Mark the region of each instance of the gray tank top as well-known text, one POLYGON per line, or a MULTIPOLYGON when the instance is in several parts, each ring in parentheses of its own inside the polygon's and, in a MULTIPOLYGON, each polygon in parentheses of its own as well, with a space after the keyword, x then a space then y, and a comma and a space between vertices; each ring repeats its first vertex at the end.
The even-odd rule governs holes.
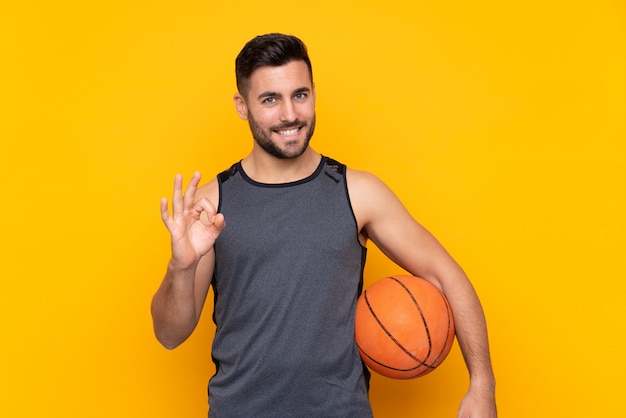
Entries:
POLYGON ((219 211, 224 214, 227 224, 215 244, 216 261, 213 282, 215 301, 213 317, 217 327, 212 352, 216 372, 209 382, 209 416, 216 418, 278 417, 372 417, 368 394, 369 375, 360 358, 354 340, 355 303, 362 289, 366 249, 358 241, 357 223, 348 197, 344 165, 323 156, 313 175, 298 181, 282 184, 262 184, 248 178, 239 162, 219 175, 219 211))

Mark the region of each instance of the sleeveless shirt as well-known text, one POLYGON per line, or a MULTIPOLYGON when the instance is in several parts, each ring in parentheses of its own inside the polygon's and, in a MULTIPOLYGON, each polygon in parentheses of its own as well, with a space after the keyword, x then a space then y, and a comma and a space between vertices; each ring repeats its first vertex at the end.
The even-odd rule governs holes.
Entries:
POLYGON ((215 267, 212 282, 215 297, 213 317, 216 327, 212 350, 216 371, 209 383, 209 417, 220 418, 264 417, 315 417, 360 418, 372 416, 368 395, 369 373, 360 358, 354 340, 355 303, 362 290, 366 249, 358 240, 358 228, 348 195, 344 165, 323 156, 314 174, 298 181, 281 184, 258 183, 247 176, 240 162, 218 175, 219 193, 218 211, 224 214, 227 224, 215 243, 215 267))

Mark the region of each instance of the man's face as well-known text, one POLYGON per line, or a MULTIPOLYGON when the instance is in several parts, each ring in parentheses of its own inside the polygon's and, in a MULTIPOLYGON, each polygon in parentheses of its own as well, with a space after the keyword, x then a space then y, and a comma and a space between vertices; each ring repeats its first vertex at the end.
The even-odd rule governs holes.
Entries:
POLYGON ((235 94, 235 102, 239 115, 244 119, 248 120, 252 134, 257 145, 265 151, 275 157, 284 159, 298 157, 305 151, 313 134, 315 125, 315 94, 314 87, 309 76, 308 67, 303 61, 293 61, 279 67, 267 66, 261 67, 255 70, 249 80, 249 88, 245 98, 239 94, 235 94))

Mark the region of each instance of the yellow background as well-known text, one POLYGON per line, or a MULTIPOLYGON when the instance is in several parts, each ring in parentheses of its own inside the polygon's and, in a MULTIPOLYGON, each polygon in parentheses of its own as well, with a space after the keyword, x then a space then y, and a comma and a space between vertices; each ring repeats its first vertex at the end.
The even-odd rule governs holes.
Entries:
MULTIPOLYGON (((231 100, 234 89, 234 57, 246 41, 256 35, 276 30, 299 35, 309 46, 317 85, 318 125, 313 147, 355 168, 373 171, 393 188, 415 216, 436 235, 468 272, 483 302, 488 321, 501 417, 625 417, 626 335, 626 242, 626 6, 622 0, 574 1, 312 1, 308 2, 111 0, 107 2, 4 0, 0 3, 0 96, 2 264, 0 299, 0 417, 200 417, 206 415, 206 385, 212 369, 209 353, 212 323, 206 311, 194 336, 172 353, 159 346, 152 334, 149 304, 168 262, 169 241, 158 212, 160 196, 169 195, 177 171, 188 177, 198 168, 209 178, 246 154, 251 145, 247 124, 237 118, 231 100)), ((469 381, 457 346, 436 372, 410 382, 374 377, 371 397, 377 417, 453 417, 469 381)), ((366 273, 367 283, 399 270, 372 248, 366 273)))

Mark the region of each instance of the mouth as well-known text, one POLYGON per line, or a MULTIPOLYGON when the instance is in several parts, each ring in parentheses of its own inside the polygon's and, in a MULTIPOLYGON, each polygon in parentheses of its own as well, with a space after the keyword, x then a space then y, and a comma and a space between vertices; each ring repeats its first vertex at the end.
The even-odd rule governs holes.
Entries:
POLYGON ((300 128, 293 128, 286 130, 278 131, 278 134, 285 137, 294 136, 299 132, 300 128))
POLYGON ((294 137, 298 135, 302 128, 302 126, 299 126, 295 127, 291 127, 288 129, 277 129, 273 131, 275 132, 282 137, 286 138, 290 138, 294 137))

